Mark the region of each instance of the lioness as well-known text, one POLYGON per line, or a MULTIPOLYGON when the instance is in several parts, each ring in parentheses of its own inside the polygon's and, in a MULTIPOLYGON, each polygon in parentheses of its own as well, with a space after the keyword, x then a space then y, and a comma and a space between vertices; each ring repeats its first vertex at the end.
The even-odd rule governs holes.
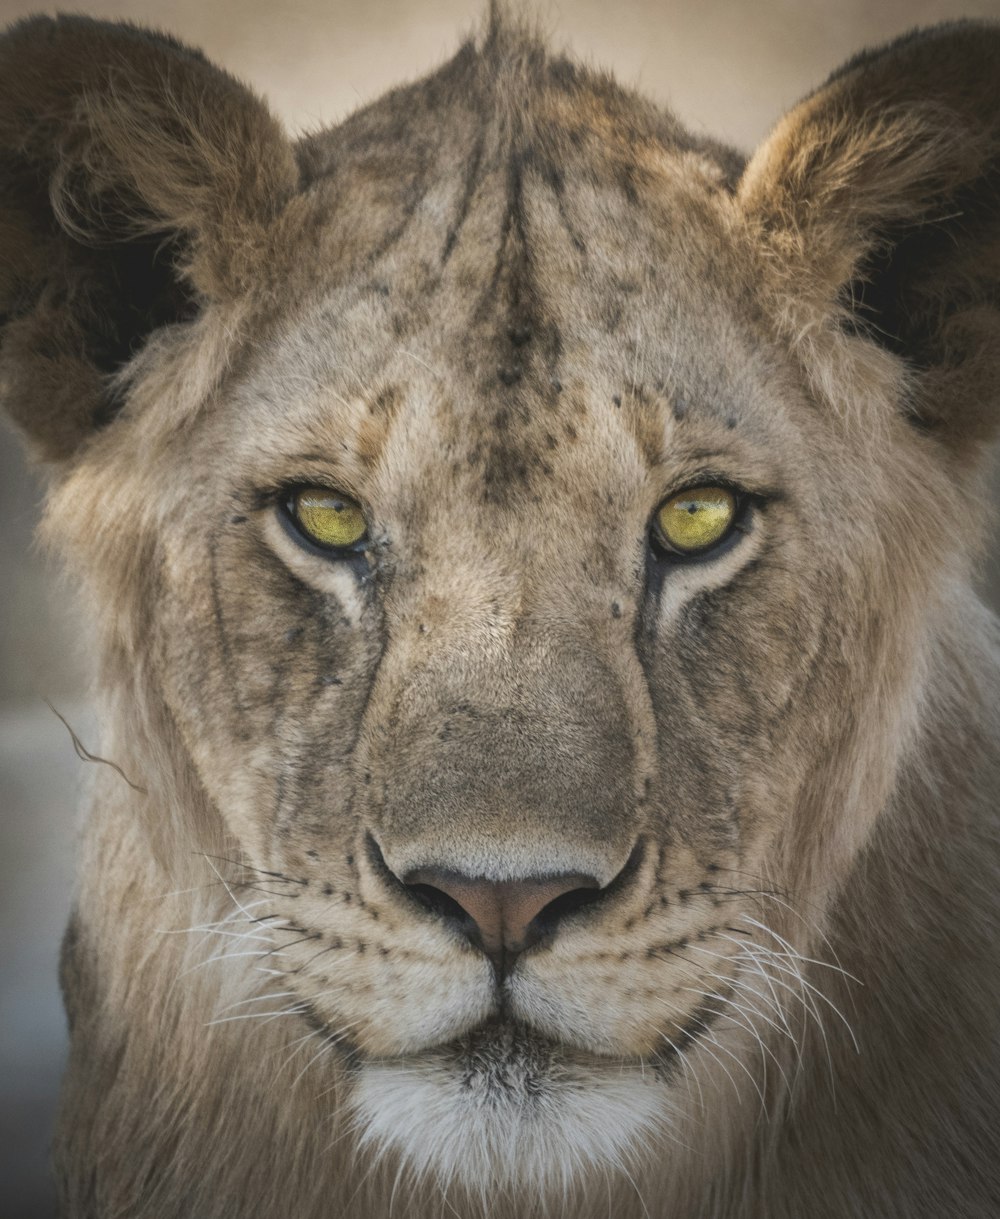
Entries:
POLYGON ((42 17, 13 27, 0 44, 2 401, 54 478, 43 532, 82 577, 100 630, 103 740, 62 975, 73 1040, 56 1151, 64 1215, 81 1219, 321 1219, 387 1216, 769 1219, 995 1216, 999 1210, 998 631, 969 584, 983 529, 980 468, 1000 410, 1000 31, 980 24, 940 27, 857 57, 790 113, 748 163, 498 17, 439 72, 294 145, 249 90, 178 42, 131 26, 42 17))

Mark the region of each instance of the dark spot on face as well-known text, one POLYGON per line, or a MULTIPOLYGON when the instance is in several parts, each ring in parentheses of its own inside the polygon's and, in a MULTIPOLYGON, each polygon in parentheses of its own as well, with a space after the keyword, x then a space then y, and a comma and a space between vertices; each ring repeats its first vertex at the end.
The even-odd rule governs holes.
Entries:
POLYGON ((690 891, 682 889, 678 891, 677 895, 682 904, 687 902, 690 897, 690 891))
POLYGON ((393 385, 382 389, 375 398, 374 402, 370 404, 370 409, 374 412, 393 414, 399 405, 401 395, 399 389, 393 385))
POLYGON ((285 642, 290 644, 296 642, 303 634, 303 627, 294 627, 287 630, 284 636, 285 642))
POLYGON ((374 291, 378 294, 386 297, 390 295, 390 289, 389 285, 383 282, 376 282, 373 286, 374 291))
POLYGON ((736 417, 731 415, 727 417, 726 422, 726 427, 730 430, 734 430, 737 426, 737 421, 736 417))
POLYGON ((673 404, 673 413, 675 418, 679 421, 684 419, 688 413, 688 402, 682 397, 678 397, 673 404))
POLYGON ((342 684, 342 679, 338 676, 334 674, 323 674, 320 680, 321 685, 328 686, 336 686, 342 684))
POLYGON ((235 524, 241 524, 246 522, 248 518, 243 515, 236 515, 230 518, 230 523, 235 524))
POLYGON ((506 386, 510 386, 519 381, 522 375, 522 369, 520 365, 510 365, 508 366, 500 366, 497 371, 498 376, 501 382, 506 386))
POLYGON ((547 449, 552 450, 556 449, 558 446, 558 442, 555 436, 550 433, 546 433, 544 440, 547 449))
POLYGON ((577 431, 574 425, 570 423, 566 423, 564 426, 565 433, 568 439, 575 441, 578 435, 577 431))
POLYGON ((612 401, 615 407, 620 407, 622 403, 622 398, 620 394, 616 394, 612 396, 612 401))
POLYGON ((529 326, 523 325, 511 327, 508 333, 510 340, 514 346, 522 346, 530 340, 532 336, 532 332, 529 326))
POLYGON ((334 891, 333 886, 329 883, 325 883, 322 890, 323 895, 328 897, 333 895, 334 891))
POLYGON ((343 894, 343 900, 345 904, 350 905, 353 900, 353 893, 346 891, 343 894))
POLYGON ((365 942, 359 940, 357 943, 357 951, 359 955, 364 955, 367 949, 367 946, 365 942))
POLYGON ((613 602, 611 608, 611 613, 613 618, 618 619, 622 617, 622 610, 620 604, 617 602, 613 602))
POLYGON ((561 381, 557 378, 553 378, 551 382, 552 387, 556 393, 560 393, 563 388, 561 381))
POLYGON ((319 854, 315 849, 306 850, 306 854, 310 859, 317 860, 319 859, 319 854))

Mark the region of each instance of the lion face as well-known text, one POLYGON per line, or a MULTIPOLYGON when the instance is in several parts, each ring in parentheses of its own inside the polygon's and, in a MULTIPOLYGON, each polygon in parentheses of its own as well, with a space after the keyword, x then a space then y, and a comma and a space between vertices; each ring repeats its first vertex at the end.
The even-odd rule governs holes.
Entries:
POLYGON ((454 209, 433 220, 418 211, 383 255, 368 234, 330 220, 326 241, 372 268, 360 281, 322 257, 323 275, 248 353, 245 365, 181 440, 176 461, 204 476, 174 501, 147 625, 164 702, 239 855, 268 977, 351 1064, 352 1100, 370 1136, 399 1147, 418 1165, 432 1124, 432 1160, 473 1182, 512 1171, 545 1176, 579 1157, 610 1160, 690 1099, 679 1059, 700 1049, 731 1075, 758 1025, 802 1022, 793 968, 893 769, 892 747, 872 759, 869 737, 887 732, 875 691, 911 680, 895 646, 906 619, 891 608, 884 557, 911 549, 897 485, 835 420, 818 415, 801 372, 765 329, 753 284, 754 245, 716 182, 696 175, 671 189, 672 160, 637 201, 567 171, 557 193, 541 167, 525 166, 516 195, 508 197, 509 162, 485 163, 447 258, 424 271, 421 252, 446 248, 454 209), (508 886, 557 877, 585 878, 531 914, 529 948, 491 961, 461 881, 508 886), (679 492, 708 485, 731 489, 733 524, 705 554, 673 554, 656 538, 656 510, 679 492), (312 542, 290 506, 299 488, 326 488, 363 508, 365 536, 359 548, 332 551, 312 542), (824 842, 821 862, 787 866, 800 835, 824 842), (814 904, 806 921, 787 917, 788 891, 814 904), (683 243, 663 217, 686 216, 683 243), (545 1123, 546 1155, 527 1154, 545 1123), (760 959, 772 960, 775 982, 762 983, 760 959))
MULTIPOLYGON (((319 1047, 311 1063, 362 1142, 473 1192, 497 1185, 559 1190, 589 1165, 606 1172, 725 1124, 736 1096, 779 1102, 806 1045, 845 1033, 821 980, 830 910, 890 794, 919 709, 926 633, 967 553, 962 441, 935 418, 934 380, 918 383, 907 347, 928 334, 928 281, 905 260, 888 277, 922 320, 879 343, 867 325, 884 298, 859 236, 878 205, 857 183, 847 208, 840 157, 863 166, 866 139, 839 151, 823 134, 823 103, 814 100, 746 169, 615 88, 497 35, 485 51, 467 50, 432 79, 288 153, 262 125, 249 163, 272 175, 261 198, 219 204, 237 178, 229 146, 205 115, 204 219, 185 221, 175 252, 187 287, 171 299, 159 246, 155 275, 176 316, 113 374, 115 419, 66 459, 47 527, 86 569, 104 618, 107 668, 127 706, 118 742, 159 778, 160 818, 145 813, 151 843, 171 872, 197 851, 213 860, 242 949, 223 961, 259 999, 278 997, 319 1047), (816 220, 838 187, 837 223, 816 220)), ((127 188, 177 211, 188 198, 138 142, 127 188)), ((919 159, 897 131, 895 188, 927 207, 919 159)), ((127 154, 103 129, 123 90, 94 121, 86 165, 127 154)), ((831 83, 838 124, 853 93, 831 83)), ((889 128, 868 135, 877 160, 889 128)), ((29 350, 34 317, 14 337, 29 350)))

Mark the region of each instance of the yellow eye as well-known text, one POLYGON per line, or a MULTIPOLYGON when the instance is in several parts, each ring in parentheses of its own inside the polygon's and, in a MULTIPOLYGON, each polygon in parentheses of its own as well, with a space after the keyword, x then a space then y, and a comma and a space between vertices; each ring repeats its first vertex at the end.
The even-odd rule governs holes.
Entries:
POLYGON ((355 501, 339 493, 327 489, 314 487, 301 489, 293 493, 289 502, 289 510, 300 530, 309 540, 322 547, 339 549, 355 547, 366 537, 367 526, 362 509, 355 501))
POLYGON ((736 499, 732 492, 723 487, 707 486, 688 489, 670 498, 657 511, 654 523, 654 532, 659 542, 667 549, 683 554, 693 554, 706 550, 720 542, 728 534, 736 515, 736 499))

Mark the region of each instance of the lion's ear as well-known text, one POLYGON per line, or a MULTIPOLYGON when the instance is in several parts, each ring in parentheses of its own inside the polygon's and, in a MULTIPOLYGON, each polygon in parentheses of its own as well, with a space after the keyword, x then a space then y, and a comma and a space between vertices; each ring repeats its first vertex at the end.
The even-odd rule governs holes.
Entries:
POLYGON ((786 276, 786 289, 835 324, 843 325, 905 360, 912 389, 908 412, 956 452, 969 456, 1000 429, 1000 27, 962 22, 919 32, 853 59, 788 114, 749 163, 738 191, 745 209, 762 227, 786 276))
POLYGON ((174 40, 132 26, 64 17, 33 19, 12 27, 0 40, 0 389, 3 404, 39 455, 52 461, 67 457, 112 408, 109 387, 112 376, 159 326, 191 318, 204 302, 231 298, 249 289, 269 225, 298 186, 292 146, 263 103, 238 82, 174 40))

